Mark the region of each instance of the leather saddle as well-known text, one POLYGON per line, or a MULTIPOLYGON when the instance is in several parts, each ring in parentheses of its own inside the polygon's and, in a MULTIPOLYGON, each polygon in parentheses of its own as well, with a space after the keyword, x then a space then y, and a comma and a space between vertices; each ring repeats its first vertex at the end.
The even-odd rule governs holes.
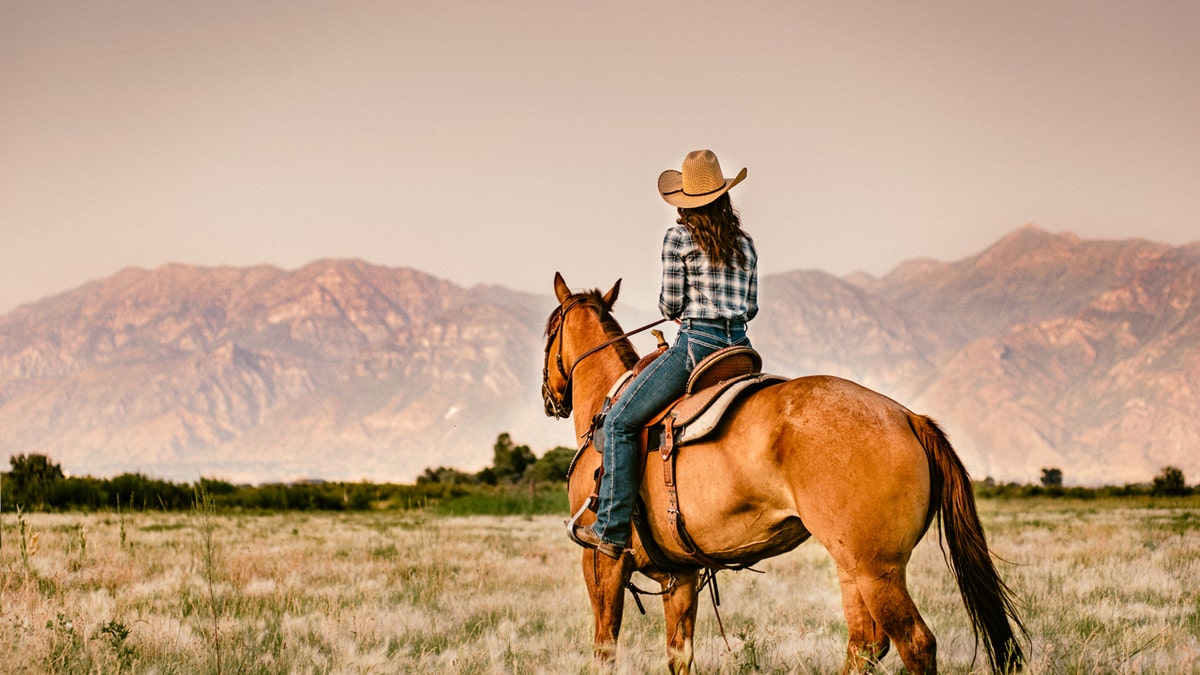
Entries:
MULTIPOLYGON (((763 386, 785 381, 783 377, 761 373, 762 359, 756 350, 745 346, 729 346, 714 352, 700 362, 693 371, 686 386, 684 395, 672 403, 648 422, 643 433, 645 452, 662 451, 665 457, 675 447, 707 437, 716 429, 731 405, 743 395, 763 386)), ((632 370, 623 375, 608 394, 611 400, 618 398, 633 377, 662 354, 662 350, 643 357, 632 370)))
MULTIPOLYGON (((679 507, 675 473, 676 447, 708 437, 715 431, 733 403, 751 392, 787 380, 783 377, 761 373, 762 357, 750 347, 732 346, 714 352, 699 363, 690 376, 684 395, 669 405, 646 425, 642 434, 643 457, 656 450, 663 460, 663 477, 667 500, 668 525, 673 537, 692 564, 713 569, 742 569, 750 564, 727 564, 706 554, 697 546, 687 531, 679 507)), ((634 509, 633 521, 646 553, 660 569, 669 569, 682 567, 667 556, 651 532, 643 501, 639 496, 634 509)), ((604 407, 607 411, 609 401, 617 399, 632 377, 666 350, 662 348, 643 359, 612 386, 604 407)), ((593 439, 600 426, 602 415, 597 415, 588 440, 593 439)), ((598 486, 602 469, 598 469, 596 477, 598 486)), ((593 509, 597 499, 589 499, 593 509)), ((582 510, 572 519, 572 523, 582 514, 582 510)))

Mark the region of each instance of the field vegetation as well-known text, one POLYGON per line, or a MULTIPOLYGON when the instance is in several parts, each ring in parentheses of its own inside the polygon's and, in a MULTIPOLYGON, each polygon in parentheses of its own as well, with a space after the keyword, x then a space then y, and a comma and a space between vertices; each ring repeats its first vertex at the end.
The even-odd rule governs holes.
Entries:
MULTIPOLYGON (((109 490, 105 501, 64 506, 49 499, 72 480, 50 461, 21 457, 3 483, 6 510, 0 515, 0 671, 7 673, 591 673, 591 612, 581 576, 579 549, 562 532, 567 500, 561 477, 570 452, 552 452, 539 459, 501 434, 492 466, 473 475, 447 468, 429 469, 414 486, 316 483, 251 487, 206 480, 182 486, 135 475, 94 481, 89 487, 109 490)), ((1018 596, 1030 636, 1028 673, 1200 673, 1200 495, 1170 466, 1149 484, 1095 489, 1061 486, 1062 473, 1047 469, 1040 485, 976 483, 980 512, 1002 574, 1018 596)), ((835 570, 823 547, 812 542, 748 571, 719 573, 721 632, 710 600, 702 602, 696 642, 696 670, 705 673, 829 673, 840 669, 846 634, 835 570)), ((934 531, 915 550, 908 581, 918 605, 937 636, 942 673, 986 672, 934 531)), ((617 674, 665 671, 661 604, 647 596, 644 616, 629 602, 618 657, 617 674)), ((902 672, 895 654, 886 657, 878 672, 902 672)), ((636 586, 657 591, 648 579, 635 574, 636 586)))
MULTIPOLYGON (((0 664, 11 673, 157 673, 394 672, 556 673, 591 672, 590 612, 581 577, 578 549, 562 534, 561 515, 510 516, 448 515, 429 509, 254 514, 222 511, 204 494, 188 512, 128 511, 5 514, 0 525, 0 664)), ((1029 673, 1200 673, 1200 498, 1194 497, 1099 499, 1042 498, 980 500, 982 517, 1006 578, 1021 600, 1031 637, 1029 673)), ((725 639, 721 638, 710 602, 703 602, 697 633, 696 670, 709 673, 827 673, 839 669, 846 633, 833 565, 819 544, 810 543, 748 571, 719 573, 725 639)), ((933 532, 916 550, 909 577, 916 600, 937 635, 943 673, 985 672, 933 532)), ((665 666, 661 606, 648 597, 645 617, 629 602, 617 673, 661 672, 665 666)), ((898 658, 889 654, 879 671, 899 672, 898 658)), ((652 591, 650 581, 635 574, 635 584, 652 591)))

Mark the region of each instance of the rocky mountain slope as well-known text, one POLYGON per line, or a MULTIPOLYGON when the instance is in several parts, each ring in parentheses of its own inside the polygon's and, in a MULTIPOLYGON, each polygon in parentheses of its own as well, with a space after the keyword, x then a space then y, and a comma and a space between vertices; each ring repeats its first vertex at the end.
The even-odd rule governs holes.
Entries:
MULTIPOLYGON (((495 435, 504 430, 538 452, 573 441, 569 424, 544 418, 539 395, 543 324, 554 300, 495 287, 465 289, 414 270, 386 268, 352 260, 324 260, 291 272, 268 266, 240 269, 168 265, 152 271, 132 269, 0 316, 0 452, 48 453, 71 473, 106 475, 132 470, 183 481, 202 475, 259 482, 301 477, 410 481, 427 466, 451 465, 472 471, 488 463, 495 435)), ((943 423, 974 476, 1036 482, 1042 467, 1060 467, 1068 484, 1146 481, 1167 464, 1181 467, 1192 482, 1200 473, 1200 243, 1178 248, 1145 241, 1087 241, 1026 226, 977 255, 957 262, 908 261, 883 278, 801 271, 762 277, 761 312, 750 332, 770 371, 788 375, 835 373, 875 388, 943 423)), ((618 318, 630 327, 645 323, 643 314, 617 305, 618 318)))
POLYGON ((51 455, 71 473, 105 475, 133 470, 180 480, 207 474, 256 481, 317 477, 335 479, 410 480, 432 463, 480 469, 487 462, 497 432, 508 431, 521 441, 548 447, 570 440, 569 434, 540 419, 540 345, 546 300, 498 288, 464 289, 413 270, 384 268, 357 261, 318 261, 292 273, 271 267, 240 269, 170 265, 151 271, 132 269, 0 317, 0 446, 9 453, 40 452, 51 455))
POLYGON ((1144 241, 1087 241, 1026 226, 977 255, 957 262, 910 261, 881 279, 858 275, 842 280, 812 273, 768 277, 763 286, 764 310, 755 327, 755 342, 761 352, 796 368, 787 374, 834 373, 865 383, 942 422, 974 476, 1035 482, 1044 466, 1062 468, 1067 483, 1095 484, 1146 481, 1166 465, 1180 466, 1191 481, 1200 474, 1200 354, 1200 243, 1178 248, 1144 241))

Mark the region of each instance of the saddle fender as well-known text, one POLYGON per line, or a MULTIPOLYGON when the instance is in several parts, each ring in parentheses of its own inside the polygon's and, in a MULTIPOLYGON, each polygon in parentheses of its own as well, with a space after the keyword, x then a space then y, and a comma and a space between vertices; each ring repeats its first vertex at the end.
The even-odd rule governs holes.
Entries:
MULTIPOLYGON (((663 476, 668 499, 668 518, 671 534, 683 551, 694 564, 712 569, 736 569, 748 566, 744 564, 728 565, 712 558, 699 549, 688 534, 679 510, 674 468, 676 447, 703 439, 715 431, 731 406, 742 397, 764 387, 787 381, 784 377, 761 373, 761 356, 751 348, 734 346, 717 351, 699 363, 689 379, 685 394, 648 422, 642 433, 642 457, 657 450, 663 461, 663 476)), ((598 451, 602 450, 602 436, 603 416, 637 371, 661 354, 661 350, 644 358, 634 370, 619 378, 608 393, 600 414, 593 420, 587 439, 579 453, 590 443, 598 451)), ((644 507, 640 498, 634 510, 634 524, 648 556, 661 567, 679 566, 670 561, 650 532, 644 507)), ((597 501, 594 494, 572 520, 576 521, 589 506, 593 511, 597 501)), ((597 487, 600 476, 596 475, 597 487)))

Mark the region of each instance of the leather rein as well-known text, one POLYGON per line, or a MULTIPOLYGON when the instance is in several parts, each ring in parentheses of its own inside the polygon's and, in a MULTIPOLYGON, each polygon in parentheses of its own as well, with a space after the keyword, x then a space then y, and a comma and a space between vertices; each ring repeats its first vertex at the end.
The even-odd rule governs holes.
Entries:
POLYGON ((571 396, 573 375, 576 367, 588 357, 618 342, 668 321, 664 318, 616 336, 584 352, 572 365, 569 371, 564 367, 562 356, 563 341, 560 334, 569 311, 579 305, 588 301, 587 297, 577 296, 560 306, 559 321, 548 337, 545 354, 542 391, 547 415, 560 419, 569 417, 573 407, 571 396), (558 348, 555 360, 558 371, 565 382, 561 397, 556 399, 549 382, 550 349, 557 338, 558 348))

